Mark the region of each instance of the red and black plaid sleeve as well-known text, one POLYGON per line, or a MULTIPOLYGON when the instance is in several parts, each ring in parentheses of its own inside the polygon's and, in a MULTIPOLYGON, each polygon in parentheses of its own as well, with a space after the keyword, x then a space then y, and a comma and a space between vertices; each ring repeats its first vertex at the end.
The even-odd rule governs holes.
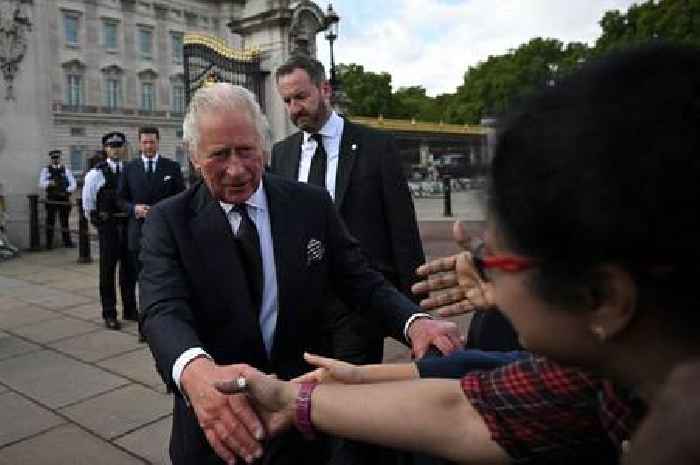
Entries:
MULTIPOLYGON (((489 429, 492 437, 509 455, 515 463, 534 463, 543 464, 564 463, 568 465, 579 463, 612 464, 619 462, 619 445, 607 429, 611 423, 604 424, 601 417, 603 406, 608 404, 602 381, 577 369, 565 368, 545 359, 534 356, 492 371, 473 373, 462 378, 462 387, 468 399, 483 418, 489 429)), ((622 431, 627 425, 614 422, 622 431)), ((619 408, 624 409, 624 403, 615 403, 619 408)))

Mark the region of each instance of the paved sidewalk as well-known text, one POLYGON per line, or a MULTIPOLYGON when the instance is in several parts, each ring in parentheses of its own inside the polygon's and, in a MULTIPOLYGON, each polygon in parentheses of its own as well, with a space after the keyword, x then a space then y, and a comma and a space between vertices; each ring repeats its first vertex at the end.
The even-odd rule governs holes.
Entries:
MULTIPOLYGON (((98 263, 96 246, 93 242, 93 264, 77 264, 77 249, 59 249, 33 253, 25 252, 18 258, 0 263, 0 413, 0 465, 92 465, 169 464, 167 447, 170 430, 172 403, 155 371, 152 357, 145 344, 138 344, 136 323, 126 322, 121 332, 109 331, 103 325, 98 296, 98 263)), ((417 199, 416 206, 427 255, 434 256, 452 253, 455 249, 450 237, 452 218, 442 218, 442 199, 417 199)), ((453 202, 455 216, 470 220, 466 225, 476 231, 481 227, 479 206, 474 206, 471 194, 459 193, 453 202)), ((407 360, 406 348, 397 343, 387 340, 386 360, 407 360)), ((458 317, 457 321, 464 329, 467 319, 458 317)))

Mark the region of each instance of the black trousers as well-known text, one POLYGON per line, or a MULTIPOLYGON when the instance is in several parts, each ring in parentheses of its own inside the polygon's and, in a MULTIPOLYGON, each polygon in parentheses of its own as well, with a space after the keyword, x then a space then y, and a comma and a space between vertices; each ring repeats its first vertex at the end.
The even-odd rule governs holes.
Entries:
POLYGON ((103 318, 117 318, 115 281, 118 265, 119 271, 119 285, 123 308, 123 318, 137 319, 137 311, 135 293, 135 280, 129 270, 129 256, 126 237, 126 225, 110 221, 98 227, 100 254, 100 284, 100 296, 103 318))
POLYGON ((53 245, 54 229, 56 218, 56 213, 58 213, 64 245, 68 245, 72 244, 69 228, 69 216, 71 207, 69 198, 63 199, 54 199, 48 198, 46 205, 46 244, 47 248, 51 248, 53 245), (68 205, 58 205, 49 202, 68 202, 68 205))

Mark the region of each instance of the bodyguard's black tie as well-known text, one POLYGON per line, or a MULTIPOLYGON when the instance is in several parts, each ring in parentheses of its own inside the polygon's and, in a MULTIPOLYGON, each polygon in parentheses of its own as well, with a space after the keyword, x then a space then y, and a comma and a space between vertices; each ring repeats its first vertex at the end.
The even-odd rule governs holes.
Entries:
POLYGON ((120 175, 120 165, 118 164, 116 164, 115 170, 115 174, 118 178, 120 175))
POLYGON ((256 227, 249 215, 245 204, 236 204, 233 209, 241 215, 241 221, 235 237, 237 243, 243 259, 251 297, 257 313, 259 314, 261 308, 263 288, 263 270, 262 259, 259 235, 256 227))
POLYGON ((148 164, 147 175, 148 180, 150 181, 153 176, 154 172, 154 164, 153 160, 148 160, 148 164))
POLYGON ((311 162, 309 174, 307 182, 311 184, 326 188, 326 177, 327 155, 322 142, 322 136, 318 133, 310 135, 317 143, 317 147, 311 162))

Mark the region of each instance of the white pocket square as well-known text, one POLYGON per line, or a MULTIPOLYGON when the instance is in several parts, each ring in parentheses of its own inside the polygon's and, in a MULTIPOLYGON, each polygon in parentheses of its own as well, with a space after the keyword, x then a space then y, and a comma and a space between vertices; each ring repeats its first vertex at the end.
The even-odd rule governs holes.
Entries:
POLYGON ((314 262, 320 261, 323 257, 325 252, 325 248, 322 242, 313 238, 308 241, 307 246, 307 266, 314 262))
POLYGON ((170 175, 166 175, 163 179, 164 182, 170 180, 171 178, 171 176, 170 175))

